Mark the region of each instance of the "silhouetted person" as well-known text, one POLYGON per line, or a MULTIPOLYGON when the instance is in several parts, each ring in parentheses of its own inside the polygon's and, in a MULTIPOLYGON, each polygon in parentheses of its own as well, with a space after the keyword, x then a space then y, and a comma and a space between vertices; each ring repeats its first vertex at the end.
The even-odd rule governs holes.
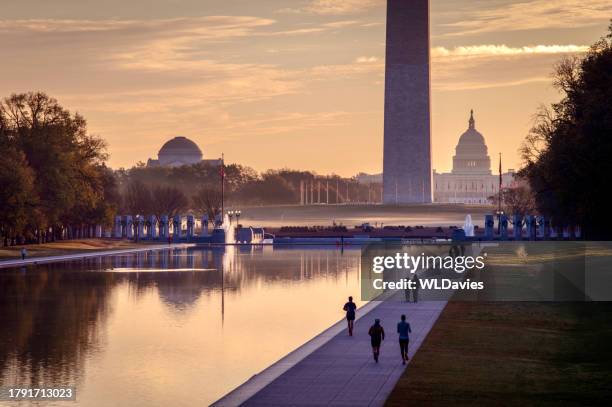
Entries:
POLYGON ((27 255, 27 249, 24 247, 22 247, 20 253, 21 251, 21 256, 22 260, 26 260, 25 259, 27 255))
POLYGON ((403 364, 405 364, 409 360, 408 353, 409 337, 409 333, 411 333, 411 329, 410 325, 406 320, 406 316, 401 314, 401 321, 397 325, 397 331, 399 335, 399 341, 403 364))
POLYGON ((356 315, 356 310, 357 306, 356 305, 353 301, 353 297, 349 295, 348 300, 348 302, 344 304, 343 310, 346 311, 346 316, 348 327, 349 336, 352 336, 354 324, 354 322, 356 315))
POLYGON ((412 277, 411 280, 413 283, 414 288, 410 291, 412 291, 413 302, 415 303, 418 302, 418 294, 420 281, 417 273, 415 272, 412 277))
POLYGON ((371 338, 371 343, 373 354, 374 359, 377 364, 380 352, 380 347, 381 343, 384 339, 385 336, 383 327, 380 324, 380 319, 375 319, 374 325, 371 326, 368 332, 371 338))

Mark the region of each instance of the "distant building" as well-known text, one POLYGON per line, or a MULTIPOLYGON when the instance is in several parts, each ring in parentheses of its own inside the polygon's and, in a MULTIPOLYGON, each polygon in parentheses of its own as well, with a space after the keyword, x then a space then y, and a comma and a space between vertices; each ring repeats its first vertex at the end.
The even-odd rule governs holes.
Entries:
MULTIPOLYGON (((475 122, 472 110, 469 121, 468 128, 460 137, 453 160, 453 170, 449 173, 438 173, 434 170, 433 176, 434 182, 434 202, 448 203, 489 204, 488 198, 498 193, 499 187, 499 174, 492 174, 491 163, 484 137, 475 127, 475 122)), ((510 186, 514 181, 515 171, 511 169, 502 174, 502 187, 510 186)))
POLYGON ((175 167, 203 163, 216 166, 222 164, 220 159, 204 160, 202 152, 195 142, 185 137, 175 137, 164 144, 158 152, 158 159, 149 159, 147 163, 147 167, 156 167, 160 166, 175 167))
MULTIPOLYGON (((433 188, 434 202, 444 203, 486 204, 490 203, 488 198, 497 194, 499 189, 499 174, 492 172, 491 161, 483 135, 476 130, 472 111, 470 117, 467 130, 460 136, 453 159, 453 170, 449 173, 438 173, 433 169, 433 188)), ((356 176, 358 182, 365 184, 382 182, 382 174, 369 174, 361 173, 356 176)), ((509 187, 515 183, 515 171, 511 169, 502 174, 502 188, 509 187)))

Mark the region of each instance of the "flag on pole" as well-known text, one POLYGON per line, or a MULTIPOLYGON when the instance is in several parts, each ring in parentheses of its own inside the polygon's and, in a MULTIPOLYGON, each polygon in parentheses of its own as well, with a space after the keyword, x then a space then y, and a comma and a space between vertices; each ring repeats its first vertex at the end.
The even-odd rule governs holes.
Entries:
POLYGON ((501 152, 499 155, 499 186, 501 192, 502 182, 502 163, 501 152))

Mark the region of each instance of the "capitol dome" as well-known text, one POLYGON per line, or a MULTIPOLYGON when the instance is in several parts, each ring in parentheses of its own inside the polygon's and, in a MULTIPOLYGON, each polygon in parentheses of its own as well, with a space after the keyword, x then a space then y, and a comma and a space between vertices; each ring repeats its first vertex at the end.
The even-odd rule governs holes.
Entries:
POLYGON ((491 163, 486 144, 483 135, 475 129, 475 122, 472 109, 470 117, 468 129, 460 136, 459 141, 456 147, 456 153, 453 159, 453 174, 468 175, 474 174, 491 175, 491 163))
POLYGON ((175 137, 164 144, 158 152, 158 164, 162 166, 178 166, 196 164, 201 162, 203 158, 202 152, 195 142, 185 137, 175 137))

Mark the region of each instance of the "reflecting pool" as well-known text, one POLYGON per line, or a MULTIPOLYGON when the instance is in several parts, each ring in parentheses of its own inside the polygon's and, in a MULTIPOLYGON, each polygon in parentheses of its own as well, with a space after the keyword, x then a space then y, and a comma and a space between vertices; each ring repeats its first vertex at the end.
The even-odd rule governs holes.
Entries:
MULTIPOLYGON (((209 404, 322 331, 343 317, 342 307, 348 295, 359 297, 360 251, 313 247, 203 248, 177 249, 171 249, 96 258, 22 268, 0 270, 0 386, 72 386, 76 388, 77 402, 63 401, 43 405, 122 406, 188 406, 209 404)), ((1 406, 29 405, 24 402, 0 401, 1 406)))

